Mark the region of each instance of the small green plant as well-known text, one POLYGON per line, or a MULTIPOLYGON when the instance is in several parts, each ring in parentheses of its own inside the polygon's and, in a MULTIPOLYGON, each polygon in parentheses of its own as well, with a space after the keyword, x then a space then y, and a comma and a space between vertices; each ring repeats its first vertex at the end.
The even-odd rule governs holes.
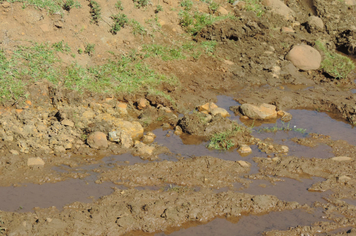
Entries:
POLYGON ((355 67, 355 66, 351 59, 348 58, 340 54, 332 52, 329 51, 326 46, 322 41, 318 40, 315 44, 316 44, 317 48, 323 52, 325 56, 324 60, 321 63, 321 67, 324 72, 332 77, 339 79, 341 79, 346 78, 349 73, 356 68, 355 67))
POLYGON ((148 4, 151 2, 148 0, 133 0, 133 3, 134 1, 136 7, 138 8, 142 8, 148 6, 148 4))
POLYGON ((161 5, 157 5, 155 12, 155 13, 159 13, 159 12, 163 11, 163 7, 161 5))
POLYGON ((120 14, 112 15, 111 18, 112 18, 114 22, 110 31, 113 34, 118 34, 116 33, 122 29, 129 21, 126 15, 124 14, 118 13, 120 14))
POLYGON ((83 49, 79 48, 78 50, 78 54, 83 54, 83 49))
POLYGON ((101 8, 99 4, 95 1, 94 0, 90 0, 89 3, 89 7, 91 8, 90 13, 92 17, 92 23, 93 21, 96 25, 97 24, 99 23, 99 19, 101 19, 101 8))
POLYGON ((295 125, 293 128, 290 128, 290 123, 289 121, 286 125, 283 121, 282 124, 282 126, 278 126, 277 122, 274 126, 270 127, 264 127, 257 130, 257 132, 261 133, 262 132, 274 132, 274 133, 278 131, 291 131, 298 132, 303 134, 306 133, 306 129, 301 128, 297 128, 295 125))
POLYGON ((185 11, 190 11, 192 9, 193 5, 193 1, 189 0, 184 0, 180 3, 181 7, 183 7, 185 11))
POLYGON ((233 4, 235 1, 236 0, 228 0, 228 3, 233 4))
POLYGON ((123 11, 124 9, 121 1, 117 1, 115 5, 115 7, 119 10, 123 11))
POLYGON ((95 50, 95 44, 87 44, 85 48, 84 53, 89 54, 87 55, 92 56, 94 54, 95 50))
POLYGON ((135 35, 145 35, 147 32, 145 28, 137 21, 134 19, 133 18, 130 22, 130 24, 132 28, 132 33, 135 35))
POLYGON ((205 41, 201 43, 201 44, 204 49, 206 53, 214 53, 215 51, 215 47, 216 49, 217 42, 213 40, 214 41, 205 41))
POLYGON ((164 61, 173 60, 185 59, 185 57, 182 51, 182 49, 173 47, 174 46, 168 47, 164 46, 155 44, 152 44, 148 45, 143 45, 143 47, 142 51, 145 52, 146 52, 145 57, 158 56, 160 56, 164 61))
POLYGON ((71 0, 67 0, 63 5, 63 9, 67 11, 69 11, 73 8, 80 8, 81 6, 81 4, 77 1, 71 0))
POLYGON ((239 132, 241 132, 243 131, 242 127, 237 124, 235 124, 233 128, 231 130, 227 130, 224 132, 217 133, 212 136, 208 145, 208 148, 219 150, 228 150, 236 145, 231 138, 239 132))
POLYGON ((213 1, 209 4, 209 8, 210 12, 214 14, 218 9, 220 5, 217 3, 213 1))
POLYGON ((63 52, 70 52, 71 50, 71 49, 68 44, 64 42, 64 40, 61 41, 56 43, 53 43, 52 45, 52 49, 53 47, 56 51, 63 52))
POLYGON ((245 7, 246 11, 251 11, 255 12, 258 17, 262 16, 265 12, 264 8, 261 3, 261 0, 245 0, 246 5, 245 7))

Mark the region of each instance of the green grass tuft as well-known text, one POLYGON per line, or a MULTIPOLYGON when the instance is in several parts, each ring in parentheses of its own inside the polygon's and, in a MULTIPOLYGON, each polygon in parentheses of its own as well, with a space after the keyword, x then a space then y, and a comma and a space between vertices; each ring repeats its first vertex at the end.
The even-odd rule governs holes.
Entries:
POLYGON ((331 52, 328 50, 323 42, 318 40, 315 44, 316 44, 317 48, 323 52, 325 56, 325 57, 321 63, 321 67, 324 72, 333 77, 342 79, 347 77, 347 76, 351 71, 355 69, 355 65, 352 61, 352 60, 345 56, 341 55, 337 53, 331 52))
POLYGON ((244 128, 243 128, 237 124, 236 123, 232 130, 228 130, 224 132, 217 133, 212 136, 208 145, 208 148, 219 150, 228 150, 237 145, 233 142, 232 137, 237 134, 236 133, 240 132, 244 132, 244 128))

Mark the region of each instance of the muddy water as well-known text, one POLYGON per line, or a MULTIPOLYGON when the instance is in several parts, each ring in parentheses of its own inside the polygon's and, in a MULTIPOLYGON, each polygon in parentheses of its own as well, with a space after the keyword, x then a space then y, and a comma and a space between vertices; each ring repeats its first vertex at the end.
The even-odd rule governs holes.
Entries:
POLYGON ((184 225, 179 231, 154 234, 156 236, 162 236, 166 235, 175 236, 187 235, 194 236, 210 236, 214 235, 227 236, 252 236, 261 235, 265 231, 276 229, 286 230, 290 227, 294 227, 298 225, 312 225, 314 222, 323 221, 322 216, 321 209, 316 209, 314 213, 309 213, 302 210, 297 210, 278 212, 272 212, 268 214, 259 216, 252 215, 239 218, 226 220, 222 218, 218 218, 206 224, 195 226, 197 225, 188 224, 184 225))
POLYGON ((78 179, 73 179, 53 184, 45 184, 41 185, 29 184, 23 187, 1 187, 0 196, 0 210, 5 211, 10 211, 25 212, 32 211, 34 207, 46 208, 54 206, 60 210, 65 205, 78 201, 88 203, 102 196, 111 194, 114 191, 110 188, 115 185, 111 183, 96 184, 88 178, 82 180, 78 179))

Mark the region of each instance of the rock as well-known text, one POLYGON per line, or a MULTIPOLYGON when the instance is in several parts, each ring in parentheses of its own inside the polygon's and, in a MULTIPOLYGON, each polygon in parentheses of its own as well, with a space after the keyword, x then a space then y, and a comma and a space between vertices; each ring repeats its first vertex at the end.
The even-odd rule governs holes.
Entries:
POLYGON ((337 156, 339 157, 334 157, 330 159, 334 161, 340 161, 338 162, 343 161, 347 161, 354 160, 350 157, 344 156, 337 156))
POLYGON ((74 127, 74 122, 68 119, 65 119, 61 121, 61 124, 66 126, 73 127, 74 127))
POLYGON ((86 120, 91 119, 95 117, 95 115, 94 110, 93 112, 90 108, 89 110, 86 110, 83 114, 82 112, 81 118, 86 120))
POLYGON ((295 33, 295 31, 290 27, 282 27, 281 31, 284 33, 295 33))
POLYGON ((312 33, 313 32, 324 31, 324 24, 321 18, 320 18, 316 16, 310 16, 308 19, 306 29, 307 27, 308 32, 312 33))
POLYGON ((276 14, 280 15, 286 19, 287 20, 293 20, 295 15, 294 11, 281 1, 279 0, 263 0, 262 3, 265 6, 271 8, 271 11, 276 14))
POLYGON ((180 126, 176 126, 175 129, 174 134, 179 136, 180 135, 183 133, 182 128, 180 126))
POLYGON ((248 167, 246 168, 250 167, 251 164, 249 162, 243 161, 236 161, 243 167, 248 167))
POLYGON ((73 143, 66 143, 64 146, 64 147, 66 150, 71 149, 73 145, 71 144, 73 143))
POLYGON ((283 153, 288 153, 289 151, 289 147, 284 145, 280 147, 282 148, 281 149, 283 153))
POLYGON ((10 153, 14 155, 19 155, 19 151, 15 150, 10 150, 10 153))
POLYGON ((133 141, 131 135, 129 134, 124 130, 119 130, 121 131, 115 131, 109 132, 109 140, 114 142, 118 142, 122 147, 127 149, 133 146, 133 141))
POLYGON ((223 60, 224 63, 228 65, 234 65, 234 62, 227 60, 223 60))
POLYGON ((88 138, 87 141, 88 145, 92 148, 97 149, 104 149, 108 147, 108 142, 105 134, 102 132, 96 131, 98 132, 91 133, 88 138))
POLYGON ((154 142, 154 140, 156 136, 154 133, 150 132, 147 133, 147 134, 143 136, 143 138, 142 142, 148 144, 146 143, 150 143, 154 142))
POLYGON ((147 107, 148 101, 145 99, 144 98, 140 98, 138 102, 137 103, 137 108, 141 110, 147 107))
POLYGON ((290 113, 283 111, 283 114, 281 118, 281 121, 286 122, 290 122, 288 121, 292 120, 293 117, 290 113))
POLYGON ((356 4, 356 0, 345 0, 345 4, 349 6, 355 6, 356 4))
POLYGON ((228 15, 229 12, 224 8, 220 6, 219 6, 217 10, 217 11, 219 14, 220 15, 228 15))
POLYGON ((310 46, 304 44, 302 45, 297 45, 293 47, 291 51, 287 54, 286 59, 290 61, 298 68, 302 70, 316 70, 320 68, 321 60, 322 59, 320 54, 317 50, 310 46))
POLYGON ((143 137, 144 130, 140 123, 135 121, 131 122, 118 119, 119 120, 115 120, 114 124, 113 124, 115 128, 111 131, 125 131, 131 136, 132 140, 138 140, 143 137))
POLYGON ((265 120, 269 119, 273 119, 277 118, 277 113, 276 108, 274 105, 266 104, 265 103, 258 106, 257 106, 250 104, 244 104, 240 106, 241 113, 246 116, 252 119, 265 120))
POLYGON ((211 111, 212 110, 216 108, 218 108, 218 107, 215 103, 209 102, 211 103, 207 103, 203 105, 198 107, 198 111, 203 112, 201 111, 206 111, 210 113, 211 111))
POLYGON ((30 166, 44 166, 45 164, 45 163, 41 158, 37 157, 38 158, 29 158, 27 162, 27 165, 30 166))
POLYGON ((214 116, 218 114, 219 114, 223 117, 230 117, 230 115, 227 110, 223 109, 225 108, 221 108, 217 107, 219 108, 215 108, 211 110, 211 114, 214 116))
POLYGON ((66 151, 66 149, 62 146, 55 146, 54 149, 55 152, 58 153, 65 153, 66 151))
POLYGON ((5 2, 1 2, 3 3, 1 4, 3 8, 9 8, 11 6, 9 2, 3 1, 5 2))
POLYGON ((238 150, 238 152, 242 153, 240 154, 245 154, 253 152, 252 151, 252 149, 247 145, 244 144, 240 145, 240 146, 238 150))
POLYGON ((137 141, 135 144, 135 148, 136 148, 137 155, 150 156, 152 155, 155 148, 153 147, 137 141))

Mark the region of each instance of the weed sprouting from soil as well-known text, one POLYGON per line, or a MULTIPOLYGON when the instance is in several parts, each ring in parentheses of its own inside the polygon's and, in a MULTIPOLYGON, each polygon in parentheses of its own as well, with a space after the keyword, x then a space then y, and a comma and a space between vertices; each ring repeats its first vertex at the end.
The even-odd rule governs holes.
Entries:
POLYGON ((113 34, 118 34, 116 33, 122 29, 129 21, 126 15, 124 14, 119 13, 115 15, 113 15, 111 16, 111 20, 112 18, 114 22, 110 31, 113 34))
POLYGON ((261 0, 245 0, 246 5, 245 8, 247 11, 251 11, 255 12, 258 17, 262 16, 263 15, 265 11, 264 8, 261 3, 261 0))
POLYGON ((156 8, 155 12, 156 14, 162 11, 163 11, 163 7, 161 5, 157 5, 156 8))
POLYGON ((81 6, 81 4, 77 1, 71 0, 67 0, 63 5, 63 9, 67 11, 69 11, 73 8, 80 8, 81 6))
POLYGON ((63 52, 67 52, 67 53, 71 51, 71 49, 68 44, 64 42, 64 40, 61 41, 56 43, 53 43, 52 45, 52 49, 53 47, 56 51, 63 52))
POLYGON ((130 24, 132 28, 132 34, 135 35, 144 35, 148 32, 147 31, 139 22, 134 19, 133 18, 130 22, 130 24))
POLYGON ((84 53, 89 54, 87 55, 92 56, 95 52, 95 44, 87 44, 85 48, 84 53))
POLYGON ((115 7, 119 10, 123 11, 124 9, 121 1, 117 1, 115 4, 115 7))
POLYGON ((208 148, 219 150, 224 150, 224 151, 228 150, 236 145, 232 139, 237 133, 246 131, 245 130, 245 129, 237 124, 234 124, 234 126, 231 130, 227 130, 223 132, 217 133, 212 136, 208 145, 208 148))
POLYGON ((183 0, 180 5, 182 6, 180 7, 183 7, 185 11, 190 11, 192 9, 193 5, 193 1, 189 0, 183 0))
POLYGON ((133 0, 133 3, 134 1, 136 7, 138 8, 142 8, 148 6, 149 3, 150 5, 150 1, 148 0, 133 0))
POLYGON ((213 1, 209 4, 209 11, 214 14, 218 9, 220 5, 220 4, 217 3, 213 1))
POLYGON ((89 3, 89 7, 91 8, 90 13, 92 17, 92 23, 93 21, 96 25, 97 24, 99 23, 99 19, 101 19, 101 8, 99 4, 95 1, 94 0, 90 0, 89 3))
POLYGON ((324 60, 322 61, 321 66, 322 70, 329 75, 335 78, 340 79, 346 78, 349 73, 353 70, 354 70, 355 66, 351 59, 348 58, 342 55, 335 53, 329 51, 326 46, 322 41, 318 40, 315 44, 316 44, 317 48, 323 52, 325 56, 324 60))

